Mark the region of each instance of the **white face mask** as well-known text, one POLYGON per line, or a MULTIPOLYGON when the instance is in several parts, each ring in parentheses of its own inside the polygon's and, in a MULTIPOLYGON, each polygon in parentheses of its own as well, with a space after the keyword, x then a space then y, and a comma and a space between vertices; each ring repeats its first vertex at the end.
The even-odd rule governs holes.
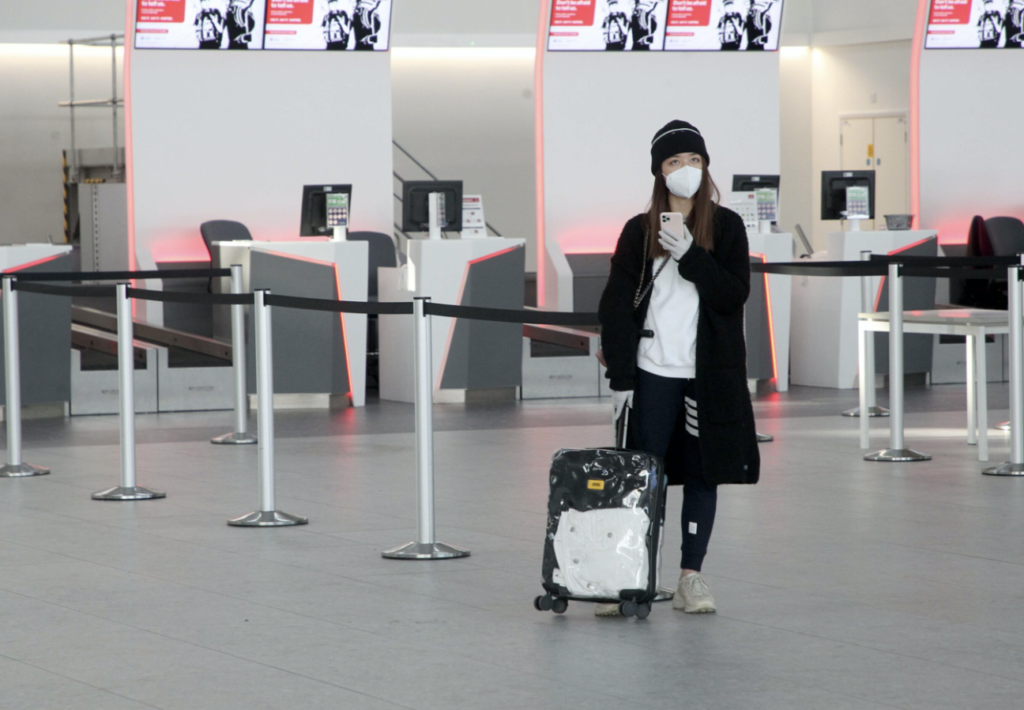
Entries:
POLYGON ((686 166, 673 172, 665 177, 668 190, 675 196, 685 199, 690 199, 697 193, 702 181, 702 169, 691 166, 686 166))

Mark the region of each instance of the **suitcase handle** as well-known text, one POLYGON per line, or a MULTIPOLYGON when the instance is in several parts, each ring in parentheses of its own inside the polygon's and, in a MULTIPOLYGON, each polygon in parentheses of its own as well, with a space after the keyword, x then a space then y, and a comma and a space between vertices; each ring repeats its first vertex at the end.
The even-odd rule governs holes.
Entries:
POLYGON ((628 404, 623 407, 623 411, 615 422, 615 447, 622 449, 627 448, 626 444, 627 440, 629 416, 631 407, 628 404))

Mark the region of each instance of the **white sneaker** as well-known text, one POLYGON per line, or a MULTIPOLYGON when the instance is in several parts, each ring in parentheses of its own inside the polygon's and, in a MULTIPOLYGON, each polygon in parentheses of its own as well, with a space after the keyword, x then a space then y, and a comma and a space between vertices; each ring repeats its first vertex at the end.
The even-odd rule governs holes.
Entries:
POLYGON ((714 613, 716 609, 715 602, 705 581, 699 573, 692 573, 681 578, 672 603, 674 609, 681 610, 687 613, 714 613))
POLYGON ((595 606, 595 616, 600 617, 613 617, 620 616, 619 604, 615 603, 597 603, 595 606))

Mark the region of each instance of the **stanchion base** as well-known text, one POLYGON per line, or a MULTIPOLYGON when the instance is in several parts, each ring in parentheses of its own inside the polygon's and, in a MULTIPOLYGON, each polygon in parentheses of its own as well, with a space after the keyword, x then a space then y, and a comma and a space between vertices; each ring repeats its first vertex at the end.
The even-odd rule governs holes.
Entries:
POLYGON ((982 471, 982 475, 995 476, 1024 476, 1024 464, 1005 463, 1001 465, 989 468, 982 471))
POLYGON ((1011 431, 1011 422, 1007 421, 999 424, 994 427, 996 429, 1002 431, 1011 431))
POLYGON ((97 492, 92 494, 92 499, 96 500, 113 501, 133 501, 140 500, 161 499, 166 497, 166 493, 162 491, 152 490, 141 487, 121 487, 120 486, 97 492))
POLYGON ((441 543, 425 543, 412 542, 382 552, 382 557, 389 559, 431 560, 462 558, 470 556, 471 551, 441 543))
POLYGON ((756 434, 756 439, 758 443, 774 442, 774 436, 759 433, 756 434))
MULTIPOLYGON (((889 410, 883 407, 873 406, 868 409, 868 418, 889 417, 889 410)), ((842 416, 855 418, 860 416, 860 411, 859 406, 842 412, 842 416)))
POLYGON ((7 464, 0 468, 0 477, 9 477, 13 478, 46 475, 50 474, 50 469, 45 468, 26 463, 19 464, 7 464))
POLYGON ((237 432, 219 436, 211 439, 211 444, 230 445, 250 445, 258 443, 256 435, 245 432, 237 432))
POLYGON ((229 526, 246 527, 278 527, 304 525, 309 523, 308 518, 301 517, 275 510, 276 511, 256 511, 245 515, 230 519, 226 522, 229 526))
POLYGON ((933 458, 929 455, 909 449, 885 449, 872 454, 865 455, 864 460, 868 461, 883 462, 907 462, 928 461, 933 458))

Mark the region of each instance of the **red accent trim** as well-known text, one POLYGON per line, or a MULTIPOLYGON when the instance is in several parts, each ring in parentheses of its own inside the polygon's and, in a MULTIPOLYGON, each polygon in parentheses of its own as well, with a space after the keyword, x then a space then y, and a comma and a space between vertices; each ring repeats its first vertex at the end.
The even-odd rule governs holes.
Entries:
POLYGON ((918 0, 918 6, 912 50, 910 73, 910 114, 909 118, 910 146, 910 189, 911 213, 915 215, 919 225, 923 223, 921 211, 920 182, 920 74, 923 45, 925 38, 930 0, 918 0))
MULTIPOLYGON (((461 282, 456 304, 462 305, 465 287, 468 282, 468 278, 472 265, 503 255, 523 247, 519 246, 515 246, 503 250, 497 251, 467 262, 461 282)), ((446 340, 445 348, 443 352, 441 364, 435 384, 434 389, 434 393, 440 389, 448 359, 449 349, 454 336, 454 329, 457 322, 457 318, 451 318, 449 329, 446 340)))
MULTIPOLYGON (((771 351, 773 368, 773 377, 777 382, 778 376, 778 367, 776 349, 776 342, 770 291, 769 274, 765 273, 763 275, 764 279, 769 330, 770 347, 771 351)), ((762 263, 768 263, 766 255, 754 252, 750 252, 751 256, 761 259, 762 263)))
MULTIPOLYGON (((932 239, 937 239, 937 237, 927 237, 912 243, 888 252, 890 256, 904 252, 916 247, 932 239)), ((874 311, 878 312, 883 287, 884 288, 887 276, 882 276, 880 282, 878 290, 876 294, 874 311)))
POLYGON ((515 246, 506 249, 491 253, 481 257, 469 261, 468 264, 471 265, 479 263, 511 252, 515 250, 524 247, 519 246, 515 246))
MULTIPOLYGON (((352 404, 352 391, 355 385, 352 378, 351 363, 351 359, 349 353, 349 346, 350 342, 348 338, 345 323, 345 313, 339 313, 341 325, 343 341, 342 345, 345 352, 345 361, 348 380, 349 391, 347 395, 349 399, 349 403, 352 404)), ((340 281, 340 274, 338 270, 337 264, 333 264, 336 283, 336 290, 338 301, 344 300, 342 297, 342 291, 340 281)))
MULTIPOLYGON (((2 273, 16 273, 29 268, 43 264, 66 255, 64 254, 57 254, 50 256, 41 258, 34 261, 6 269, 2 273)), ((69 254, 72 252, 66 252, 69 254)))
POLYGON ((534 81, 535 117, 535 133, 536 209, 537 303, 539 307, 545 307, 546 273, 545 195, 544 178, 544 127, 543 94, 543 68, 547 37, 548 0, 540 0, 539 19, 537 38, 534 81))
POLYGON ((937 237, 926 237, 915 242, 896 249, 888 252, 889 255, 893 255, 901 253, 907 251, 937 237))
POLYGON ((137 270, 134 192, 132 121, 131 63, 133 51, 134 39, 134 20, 137 4, 136 0, 127 0, 126 24, 123 57, 123 84, 125 143, 125 171, 127 202, 127 223, 129 270, 137 270))
POLYGON ((312 257, 262 249, 256 249, 260 253, 268 254, 284 258, 293 259, 309 263, 327 266, 336 269, 337 266, 334 262, 321 260, 312 257))

